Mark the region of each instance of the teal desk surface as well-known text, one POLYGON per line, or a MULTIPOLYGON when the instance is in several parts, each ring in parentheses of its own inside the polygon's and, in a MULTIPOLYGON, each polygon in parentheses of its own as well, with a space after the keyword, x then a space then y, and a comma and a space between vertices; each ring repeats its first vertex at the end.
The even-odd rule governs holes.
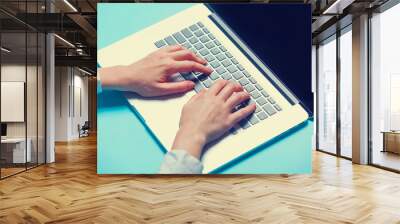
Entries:
MULTIPOLYGON (((134 112, 122 93, 115 91, 104 91, 98 95, 98 138, 97 169, 99 174, 157 174, 165 153, 162 148, 152 136, 134 112)), ((218 169, 213 173, 234 174, 247 174, 286 173, 290 174, 297 173, 311 173, 311 157, 313 126, 313 121, 308 121, 293 130, 267 143, 244 156, 218 169)), ((150 4, 146 3, 124 4, 100 3, 98 7, 98 49, 103 48, 125 37, 193 5, 176 3, 170 4, 150 4)))

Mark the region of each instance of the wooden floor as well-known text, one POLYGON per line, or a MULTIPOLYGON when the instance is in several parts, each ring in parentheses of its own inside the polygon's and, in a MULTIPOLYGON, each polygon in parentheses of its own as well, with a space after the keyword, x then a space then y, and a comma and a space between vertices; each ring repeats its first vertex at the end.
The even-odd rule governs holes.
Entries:
POLYGON ((90 137, 80 141, 57 145, 56 155, 57 163, 40 167, 0 181, 0 223, 185 223, 394 223, 400 223, 400 175, 372 167, 353 165, 348 161, 318 152, 314 153, 314 171, 312 175, 302 175, 280 176, 264 175, 190 176, 182 177, 113 175, 109 176, 100 176, 96 174, 96 138, 90 137))

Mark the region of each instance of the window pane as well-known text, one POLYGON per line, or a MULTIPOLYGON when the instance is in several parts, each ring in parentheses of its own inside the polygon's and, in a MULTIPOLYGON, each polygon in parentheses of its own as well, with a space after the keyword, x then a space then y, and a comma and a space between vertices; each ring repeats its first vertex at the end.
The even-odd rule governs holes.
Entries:
POLYGON ((318 51, 318 148, 321 150, 333 153, 336 153, 336 41, 333 36, 332 40, 326 43, 319 46, 318 51))
POLYGON ((38 158, 37 149, 37 133, 38 129, 37 122, 37 103, 38 105, 37 98, 37 78, 37 72, 38 74, 37 65, 38 58, 37 55, 37 32, 27 32, 27 49, 28 47, 27 56, 27 79, 26 83, 27 87, 27 97, 26 101, 27 105, 26 112, 27 110, 27 134, 28 144, 30 144, 30 158, 27 164, 28 168, 33 167, 37 165, 37 156, 38 158))
POLYGON ((371 103, 371 112, 372 162, 376 164, 394 169, 400 170, 400 132, 400 112, 399 107, 400 85, 400 65, 399 61, 400 55, 400 35, 398 23, 400 20, 400 4, 399 4, 380 14, 375 14, 371 20, 372 30, 372 69, 371 86, 372 90, 371 103))
POLYGON ((25 106, 26 76, 26 32, 2 32, 1 37, 1 48, 7 50, 1 50, 1 108, 1 122, 5 130, 2 134, 1 153, 1 172, 2 178, 25 170, 25 163, 30 161, 30 143, 26 144, 26 122, 24 114, 25 106))
POLYGON ((340 135, 341 144, 340 148, 341 152, 341 155, 352 158, 352 35, 351 30, 341 35, 340 40, 340 120, 341 124, 340 135))

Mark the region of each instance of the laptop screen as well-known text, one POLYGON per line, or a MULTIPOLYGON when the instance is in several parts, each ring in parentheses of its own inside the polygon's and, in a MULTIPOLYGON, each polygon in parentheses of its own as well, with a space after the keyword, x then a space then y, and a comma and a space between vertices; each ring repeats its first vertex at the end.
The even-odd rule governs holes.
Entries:
POLYGON ((252 50, 277 76, 299 99, 309 111, 313 111, 312 78, 311 73, 311 9, 309 5, 300 4, 296 7, 281 4, 235 4, 231 5, 227 4, 208 4, 208 7, 215 12, 225 21, 252 50))

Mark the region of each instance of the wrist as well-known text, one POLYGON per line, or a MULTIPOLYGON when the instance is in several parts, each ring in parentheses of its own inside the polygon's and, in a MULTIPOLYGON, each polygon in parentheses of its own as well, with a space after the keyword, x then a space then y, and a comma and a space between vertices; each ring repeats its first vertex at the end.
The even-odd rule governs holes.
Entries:
POLYGON ((178 149, 185 150, 190 154, 195 157, 199 159, 201 155, 203 148, 206 143, 206 136, 203 134, 195 130, 180 128, 177 133, 174 141, 172 149, 178 149))
POLYGON ((127 66, 116 66, 112 67, 99 69, 98 74, 100 77, 102 85, 103 88, 117 90, 126 90, 125 87, 128 83, 131 87, 133 85, 132 80, 129 76, 128 70, 127 66))

